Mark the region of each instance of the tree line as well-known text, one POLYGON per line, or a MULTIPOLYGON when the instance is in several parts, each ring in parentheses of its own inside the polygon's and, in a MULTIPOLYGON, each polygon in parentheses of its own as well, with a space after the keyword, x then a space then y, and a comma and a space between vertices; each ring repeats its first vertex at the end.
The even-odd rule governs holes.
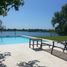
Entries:
POLYGON ((31 32, 55 32, 55 30, 51 29, 6 29, 2 28, 4 29, 0 29, 0 31, 20 31, 31 32))

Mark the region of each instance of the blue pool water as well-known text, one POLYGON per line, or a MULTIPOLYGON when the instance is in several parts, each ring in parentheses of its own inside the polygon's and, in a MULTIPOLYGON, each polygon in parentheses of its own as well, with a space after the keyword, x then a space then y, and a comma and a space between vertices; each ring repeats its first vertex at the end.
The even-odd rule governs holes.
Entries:
POLYGON ((0 45, 9 44, 17 44, 24 43, 28 43, 29 41, 29 39, 28 38, 20 37, 0 37, 0 45))

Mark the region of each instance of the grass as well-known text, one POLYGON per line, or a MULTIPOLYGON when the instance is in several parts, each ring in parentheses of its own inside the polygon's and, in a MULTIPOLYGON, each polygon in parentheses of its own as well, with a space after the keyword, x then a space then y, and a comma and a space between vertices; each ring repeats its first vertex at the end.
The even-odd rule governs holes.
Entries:
POLYGON ((67 36, 51 36, 53 37, 44 36, 40 37, 40 36, 37 38, 41 38, 53 40, 62 41, 67 40, 67 36))

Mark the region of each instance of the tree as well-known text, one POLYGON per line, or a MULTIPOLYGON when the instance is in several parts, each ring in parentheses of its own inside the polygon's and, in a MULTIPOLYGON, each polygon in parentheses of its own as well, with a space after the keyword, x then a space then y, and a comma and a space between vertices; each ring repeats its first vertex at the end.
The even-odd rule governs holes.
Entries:
POLYGON ((61 35, 67 35, 67 4, 63 5, 65 6, 62 6, 61 10, 59 12, 55 12, 54 17, 52 17, 52 24, 55 29, 55 31, 61 35))
POLYGON ((0 31, 2 35, 2 32, 5 28, 5 26, 3 26, 1 19, 0 22, 0 31))
POLYGON ((6 16, 8 12, 11 8, 14 8, 15 10, 19 10, 19 7, 24 5, 24 0, 0 0, 0 15, 2 16, 6 16))
POLYGON ((0 30, 2 27, 2 21, 0 19, 0 30))
MULTIPOLYGON (((0 16, 6 16, 8 12, 11 8, 14 8, 17 12, 19 9, 19 7, 24 5, 24 0, 0 0, 0 16)), ((2 21, 0 19, 0 30, 2 30, 6 27, 2 25, 2 21)))

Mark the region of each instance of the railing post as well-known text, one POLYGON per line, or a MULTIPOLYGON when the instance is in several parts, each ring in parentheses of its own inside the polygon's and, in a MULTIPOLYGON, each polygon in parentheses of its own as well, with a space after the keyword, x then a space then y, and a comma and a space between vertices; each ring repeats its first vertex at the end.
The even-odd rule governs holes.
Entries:
POLYGON ((34 48, 34 39, 33 41, 32 39, 33 43, 32 46, 33 44, 33 50, 34 48))
POLYGON ((42 38, 41 41, 40 49, 42 49, 42 38))
POLYGON ((67 42, 65 40, 65 45, 63 51, 64 53, 64 50, 67 50, 67 42))
POLYGON ((38 39, 37 41, 37 48, 38 46, 38 39))
POLYGON ((54 44, 55 44, 53 40, 53 45, 51 51, 51 55, 53 52, 54 44))
POLYGON ((29 39, 29 48, 31 48, 31 39, 29 39))

